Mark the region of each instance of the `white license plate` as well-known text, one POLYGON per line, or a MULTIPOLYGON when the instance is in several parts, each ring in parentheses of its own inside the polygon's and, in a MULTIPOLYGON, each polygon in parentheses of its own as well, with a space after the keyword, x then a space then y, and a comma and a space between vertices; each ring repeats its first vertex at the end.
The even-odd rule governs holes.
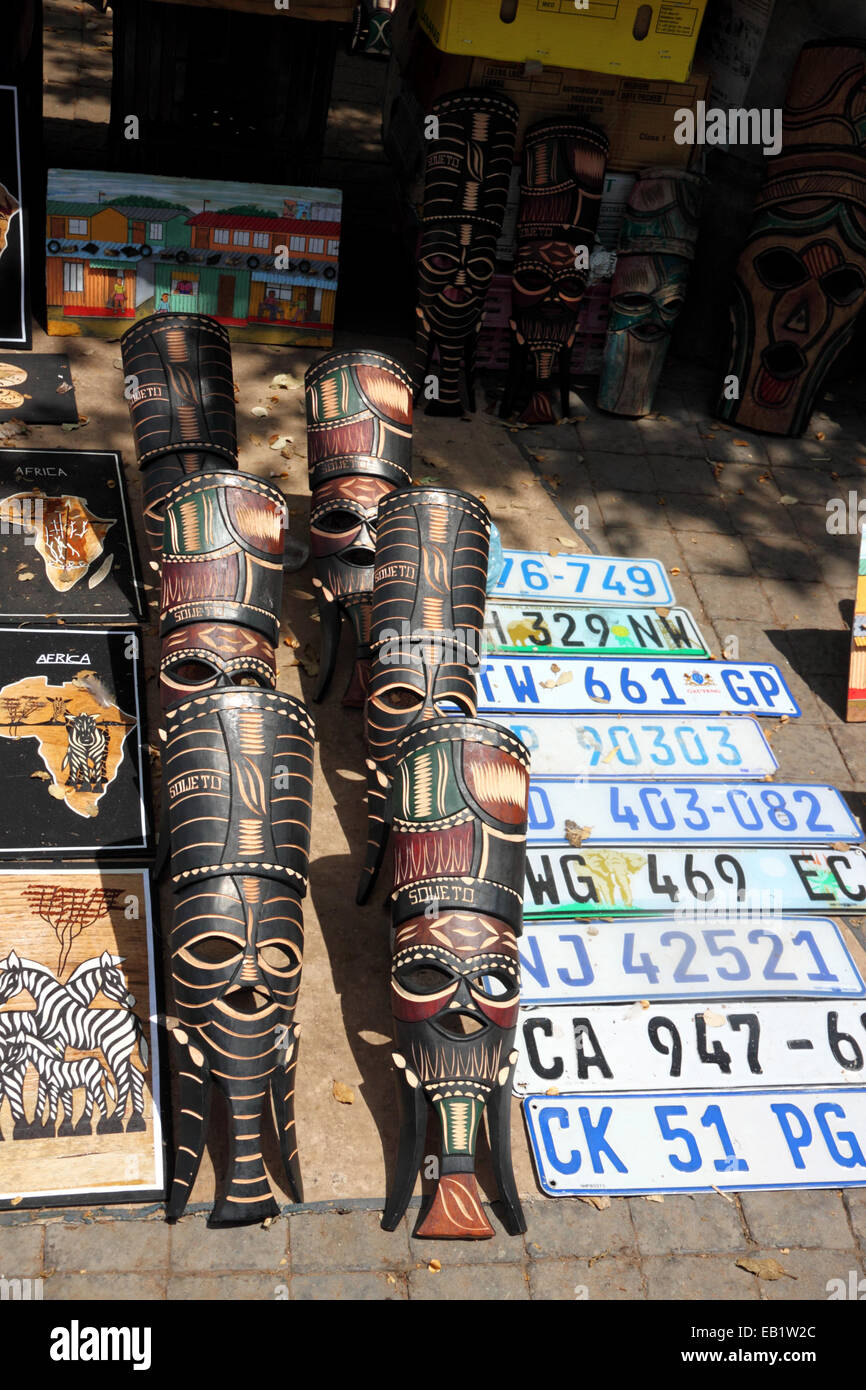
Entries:
POLYGON ((725 1091, 684 1092, 674 1088, 663 1094, 533 1096, 523 1101, 535 1163, 542 1189, 550 1195, 575 1195, 588 1192, 628 1195, 641 1193, 858 1186, 866 1184, 866 1089, 725 1091))
POLYGON ((829 785, 785 783, 765 785, 722 782, 689 784, 625 782, 552 777, 530 779, 527 841, 563 844, 677 844, 699 842, 725 844, 752 843, 861 841, 864 834, 838 791, 829 785))
POLYGON ((800 846, 785 848, 731 847, 696 851, 680 848, 653 850, 637 846, 593 850, 543 845, 528 847, 524 885, 524 915, 532 918, 572 917, 578 914, 655 914, 676 911, 678 916, 702 916, 723 912, 774 913, 830 911, 851 915, 866 913, 866 856, 861 849, 821 850, 800 846))
POLYGON ((709 714, 749 713, 768 717, 797 716, 801 713, 777 666, 767 663, 692 661, 638 658, 632 659, 528 656, 523 658, 494 656, 482 661, 478 670, 478 714, 521 713, 610 713, 669 714, 673 712, 709 714))
POLYGON ((516 1094, 538 1094, 554 1087, 562 1092, 661 1091, 674 1087, 680 1089, 863 1085, 866 1048, 866 1013, 863 1001, 761 1001, 589 1005, 577 1007, 521 1008, 514 1087, 516 1094))
POLYGON ((835 922, 828 918, 765 917, 731 918, 701 923, 675 918, 622 918, 612 922, 567 921, 527 924, 519 942, 522 1003, 540 1005, 647 1000, 771 997, 804 998, 819 996, 860 998, 866 996, 866 987, 835 922))
POLYGON ((530 751, 532 772, 536 775, 579 775, 630 778, 634 777, 703 779, 731 777, 758 778, 774 773, 779 766, 757 721, 745 716, 722 718, 664 716, 652 719, 629 715, 618 718, 601 715, 578 717, 530 714, 498 716, 500 721, 520 737, 530 751))
POLYGON ((684 608, 648 607, 607 607, 546 603, 489 601, 485 612, 484 649, 487 654, 523 652, 550 655, 594 654, 641 655, 648 653, 699 657, 708 655, 710 650, 692 615, 684 608))
POLYGON ((627 604, 638 602, 666 605, 674 603, 674 598, 665 569, 658 560, 560 553, 554 556, 544 552, 505 549, 503 569, 491 594, 492 599, 508 598, 568 600, 594 603, 627 604))

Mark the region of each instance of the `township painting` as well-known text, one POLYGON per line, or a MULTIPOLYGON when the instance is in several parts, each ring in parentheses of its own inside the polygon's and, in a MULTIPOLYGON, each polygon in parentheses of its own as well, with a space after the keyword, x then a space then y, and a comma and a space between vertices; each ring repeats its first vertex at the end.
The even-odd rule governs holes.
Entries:
POLYGON ((853 619, 846 716, 847 722, 866 722, 866 530, 861 528, 859 542, 858 570, 853 619))
POLYGON ((102 1200, 160 1198, 165 1187, 160 1111, 156 978, 149 879, 143 870, 0 869, 0 913, 4 925, 0 950, 0 1160, 0 1206, 57 1204, 92 1197, 102 1200))
POLYGON ((56 335, 93 334, 114 339, 132 322, 155 312, 197 312, 216 318, 236 340, 324 348, 332 345, 338 271, 342 193, 333 190, 167 178, 149 175, 51 169, 48 173, 46 219, 47 332, 56 335))

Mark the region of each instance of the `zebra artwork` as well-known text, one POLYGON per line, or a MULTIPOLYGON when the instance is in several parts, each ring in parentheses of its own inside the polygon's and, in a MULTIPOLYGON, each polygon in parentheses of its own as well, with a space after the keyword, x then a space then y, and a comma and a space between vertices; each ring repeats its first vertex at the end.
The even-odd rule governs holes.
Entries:
POLYGON ((72 715, 65 713, 64 717, 67 735, 67 749, 61 768, 68 769, 67 784, 77 790, 100 791, 106 783, 109 737, 108 731, 93 714, 81 713, 72 715))
MULTIPOLYGON (((144 1131, 144 1071, 148 1065, 149 1051, 144 1029, 132 1009, 135 1002, 120 968, 122 958, 107 951, 79 965, 64 985, 47 966, 21 958, 12 950, 0 963, 0 1005, 27 990, 36 1004, 30 1015, 36 1036, 62 1059, 68 1046, 85 1053, 101 1053, 114 1080, 117 1095, 111 1115, 102 1110, 96 1133, 122 1133, 127 1103, 131 1096, 132 1110, 125 1132, 144 1131), (92 1008, 92 1001, 100 990, 121 1006, 116 1009, 92 1008), (132 1063, 137 1048, 141 1069, 132 1063)), ((49 1106, 48 1128, 52 1131, 57 1105, 52 1111, 49 1078, 40 1072, 40 1089, 32 1133, 39 1135, 46 1095, 49 1106)), ((14 1084, 21 1062, 0 1068, 4 1087, 14 1084)), ((92 1112, 94 1096, 87 1113, 92 1112)), ((0 1013, 0 1019, 11 1017, 0 1013)))
MULTIPOLYGON (((93 1056, 68 1061, 59 1055, 54 1048, 36 1036, 22 1032, 10 1043, 6 1045, 6 1065, 17 1067, 29 1061, 34 1064, 47 1093, 48 1103, 47 1128, 54 1133, 59 1105, 63 1106, 63 1119, 57 1131, 57 1136, 91 1134, 91 1117, 95 1104, 98 1108, 103 1122, 108 1118, 108 1108, 105 1096, 106 1090, 111 1100, 116 1100, 117 1093, 101 1061, 93 1056), (77 1124, 73 1127, 73 1091, 83 1088, 85 1097, 84 1110, 77 1124)), ((37 1103, 37 1122, 40 1120, 37 1103)))

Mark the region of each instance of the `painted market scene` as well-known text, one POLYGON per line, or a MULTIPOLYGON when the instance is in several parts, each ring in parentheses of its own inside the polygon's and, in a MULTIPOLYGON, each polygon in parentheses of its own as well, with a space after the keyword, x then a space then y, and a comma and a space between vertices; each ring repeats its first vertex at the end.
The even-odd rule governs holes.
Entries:
POLYGON ((171 1303, 244 1301, 271 1339, 285 1302, 563 1301, 588 1305, 594 1332, 619 1334, 618 1303, 633 1304, 639 1326, 617 1352, 626 1371, 708 1361, 850 1367, 857 1334, 846 1315, 816 1305, 866 1299, 866 14, 858 0, 560 0, 10 0, 0 65, 0 1191, 0 1300, 15 1301, 54 1361, 117 1361, 138 1370, 222 1371, 220 1339, 176 1337, 171 1303))

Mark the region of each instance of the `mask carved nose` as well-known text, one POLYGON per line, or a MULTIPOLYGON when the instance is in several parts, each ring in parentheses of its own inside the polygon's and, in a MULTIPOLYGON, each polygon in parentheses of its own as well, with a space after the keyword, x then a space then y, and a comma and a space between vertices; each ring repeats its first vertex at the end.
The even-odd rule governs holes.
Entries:
POLYGON ((810 330, 810 317, 808 305, 806 299, 801 299, 785 323, 784 328, 789 331, 800 334, 808 334, 810 330))

